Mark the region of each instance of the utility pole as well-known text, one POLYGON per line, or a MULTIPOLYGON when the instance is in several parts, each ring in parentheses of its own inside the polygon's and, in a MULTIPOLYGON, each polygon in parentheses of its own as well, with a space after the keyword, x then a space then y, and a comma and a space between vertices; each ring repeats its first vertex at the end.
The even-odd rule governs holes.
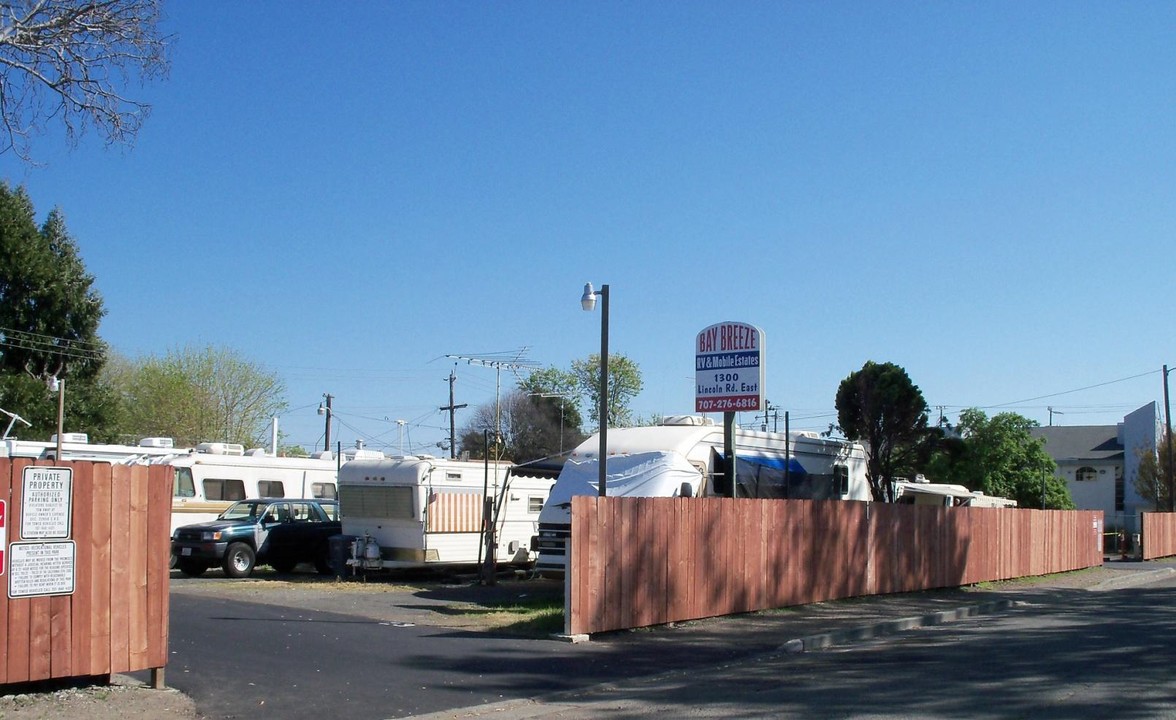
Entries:
POLYGON ((770 400, 765 399, 764 408, 764 415, 763 422, 761 427, 761 431, 766 432, 768 424, 769 416, 771 405, 770 400))
POLYGON ((330 451, 331 447, 331 433, 332 405, 333 395, 328 393, 324 395, 326 405, 320 404, 319 411, 319 415, 325 415, 325 434, 324 451, 330 451))
POLYGON ((1169 371, 1168 366, 1163 365, 1163 388, 1165 411, 1166 439, 1166 459, 1167 471, 1166 475, 1167 503, 1167 510, 1171 513, 1176 507, 1176 500, 1173 496, 1176 489, 1173 474, 1173 448, 1171 415, 1169 398, 1168 375, 1169 371))
POLYGON ((449 389, 449 404, 438 409, 449 412, 450 430, 450 459, 456 459, 455 438, 455 412, 457 409, 466 408, 468 404, 455 405, 454 400, 454 385, 456 378, 454 371, 452 369, 448 377, 449 389))

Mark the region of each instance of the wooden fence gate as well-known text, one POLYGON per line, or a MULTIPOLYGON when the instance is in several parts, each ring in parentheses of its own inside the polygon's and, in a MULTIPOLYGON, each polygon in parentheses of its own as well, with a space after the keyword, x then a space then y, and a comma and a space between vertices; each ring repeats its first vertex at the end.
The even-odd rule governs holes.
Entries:
POLYGON ((0 685, 59 678, 106 675, 151 669, 155 686, 162 686, 168 648, 170 524, 172 481, 166 466, 127 466, 87 462, 51 462, 0 458, 0 578, 6 590, 0 598, 0 633, 4 650, 0 654, 0 685))

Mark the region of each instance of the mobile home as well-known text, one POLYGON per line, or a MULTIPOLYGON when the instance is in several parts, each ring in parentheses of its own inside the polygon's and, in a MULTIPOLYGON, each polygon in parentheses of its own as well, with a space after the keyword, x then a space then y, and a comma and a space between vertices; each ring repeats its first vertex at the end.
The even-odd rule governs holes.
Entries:
POLYGON ((495 562, 508 565, 530 565, 536 558, 530 547, 537 530, 538 518, 554 479, 516 474, 509 463, 448 460, 425 455, 377 460, 357 459, 342 465, 339 475, 339 496, 343 535, 354 538, 347 563, 354 571, 449 566, 474 565, 484 558, 486 516, 495 530, 495 562))
MULTIPOLYGON (((671 416, 659 426, 609 429, 606 492, 609 496, 648 497, 707 497, 731 495, 730 480, 724 477, 725 449, 723 428, 700 416, 671 416)), ((871 500, 866 474, 866 453, 861 444, 821 437, 812 432, 775 433, 736 431, 736 496, 753 498, 871 500)), ((565 571, 566 548, 570 532, 570 508, 573 495, 597 495, 599 478, 598 436, 593 436, 576 448, 564 466, 540 515, 537 569, 547 575, 560 575, 565 571)))

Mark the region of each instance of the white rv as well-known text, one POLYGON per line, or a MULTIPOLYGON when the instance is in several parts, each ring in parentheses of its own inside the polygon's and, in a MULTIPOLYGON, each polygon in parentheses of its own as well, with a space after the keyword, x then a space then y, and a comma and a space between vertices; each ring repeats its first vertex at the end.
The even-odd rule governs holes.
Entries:
POLYGON ((964 486, 956 484, 932 483, 924 479, 920 475, 914 481, 898 480, 894 482, 894 491, 895 503, 900 504, 927 505, 949 507, 970 507, 1013 508, 1017 507, 1017 501, 1009 498, 987 495, 980 491, 970 491, 964 486))
POLYGON ((261 498, 305 498, 336 499, 339 462, 328 451, 308 458, 275 457, 259 449, 245 450, 242 445, 225 443, 202 443, 192 452, 151 459, 150 463, 170 466, 173 470, 173 492, 172 531, 183 525, 211 521, 237 500, 261 498))
MULTIPOLYGON (((723 476, 725 446, 723 428, 700 416, 674 416, 666 418, 661 426, 609 429, 606 492, 607 496, 652 497, 701 497, 728 496, 731 488, 723 476)), ((736 480, 738 497, 790 499, 834 499, 870 501, 871 495, 866 475, 866 455, 862 444, 823 438, 812 432, 774 433, 737 430, 736 435, 736 480)), ((599 493, 598 436, 593 436, 576 448, 564 466, 540 515, 537 570, 547 575, 562 575, 565 569, 566 547, 570 532, 570 509, 572 496, 599 493)))
POLYGON ((469 565, 475 565, 485 557, 485 513, 488 509, 496 541, 495 561, 500 564, 527 565, 535 561, 530 542, 536 533, 539 514, 554 480, 514 474, 509 463, 449 460, 424 455, 376 460, 356 459, 341 466, 339 477, 339 497, 343 535, 354 537, 347 563, 354 571, 469 565))
MULTIPOLYGON (((186 451, 175 447, 172 438, 145 438, 136 445, 90 443, 87 433, 64 433, 62 437, 61 452, 63 460, 108 462, 112 464, 136 464, 152 457, 163 457, 186 451)), ((17 457, 50 460, 56 459, 56 434, 49 442, 20 440, 13 438, 6 438, 0 441, 0 457, 17 457)))

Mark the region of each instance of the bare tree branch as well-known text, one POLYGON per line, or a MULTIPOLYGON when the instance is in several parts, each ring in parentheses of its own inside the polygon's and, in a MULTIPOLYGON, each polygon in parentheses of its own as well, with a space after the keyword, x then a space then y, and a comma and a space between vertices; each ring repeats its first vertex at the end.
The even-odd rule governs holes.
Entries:
POLYGON ((166 51, 171 38, 159 34, 160 0, 0 0, 0 155, 10 151, 31 164, 30 139, 44 131, 50 120, 60 120, 72 145, 90 127, 100 133, 107 144, 132 142, 150 111, 150 105, 122 94, 126 86, 165 76, 169 67, 166 51))

